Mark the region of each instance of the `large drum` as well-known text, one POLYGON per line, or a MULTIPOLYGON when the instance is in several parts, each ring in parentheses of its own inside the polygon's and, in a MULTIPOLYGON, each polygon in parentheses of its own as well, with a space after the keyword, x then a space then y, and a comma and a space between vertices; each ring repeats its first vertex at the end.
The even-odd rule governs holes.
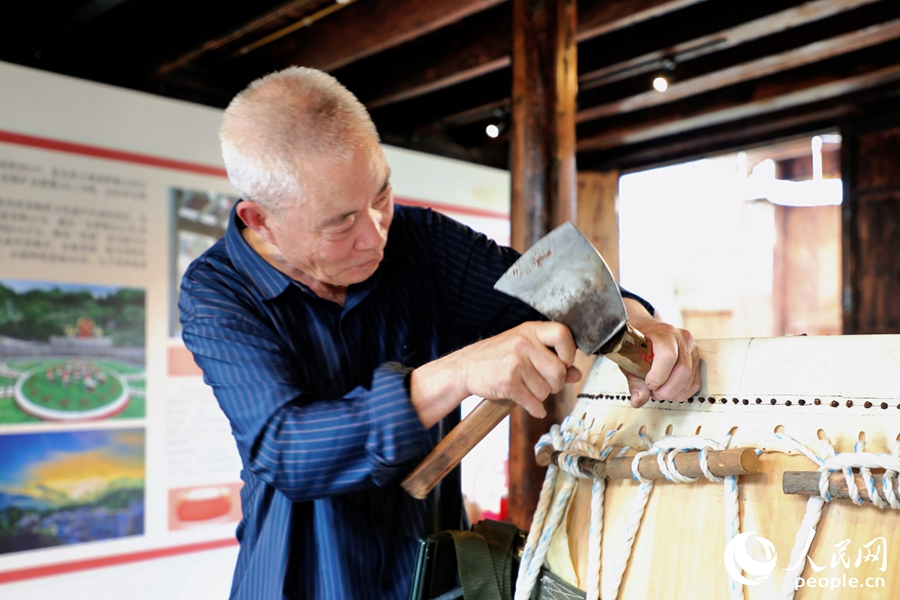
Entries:
POLYGON ((570 419, 539 446, 542 458, 553 460, 524 557, 518 593, 528 587, 542 564, 558 577, 602 600, 663 599, 900 598, 900 494, 896 494, 900 427, 900 336, 883 335, 699 341, 703 384, 699 394, 684 404, 652 401, 640 409, 631 409, 625 377, 609 360, 597 359, 570 419))

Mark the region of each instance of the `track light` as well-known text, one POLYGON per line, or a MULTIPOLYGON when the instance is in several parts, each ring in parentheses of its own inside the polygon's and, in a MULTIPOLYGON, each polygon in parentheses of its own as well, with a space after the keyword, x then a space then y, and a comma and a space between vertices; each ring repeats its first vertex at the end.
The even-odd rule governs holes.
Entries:
POLYGON ((665 92, 668 88, 672 78, 672 74, 674 71, 676 66, 674 60, 670 59, 663 59, 660 63, 659 71, 657 75, 653 80, 652 85, 655 90, 659 92, 665 92))
POLYGON ((493 139, 497 138, 506 128, 506 121, 500 118, 498 118, 486 126, 485 131, 486 135, 493 139))

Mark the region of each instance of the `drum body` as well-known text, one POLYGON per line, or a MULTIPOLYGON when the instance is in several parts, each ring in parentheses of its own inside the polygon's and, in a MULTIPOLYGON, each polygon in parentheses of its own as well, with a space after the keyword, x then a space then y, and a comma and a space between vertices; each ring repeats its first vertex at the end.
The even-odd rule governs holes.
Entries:
MULTIPOLYGON (((725 485, 703 479, 690 483, 654 481, 622 576, 618 599, 728 599, 730 582, 726 561, 757 572, 739 570, 745 598, 767 600, 782 597, 781 584, 791 563, 801 559, 806 564, 798 577, 794 577, 795 598, 900 598, 900 510, 842 500, 825 503, 809 547, 795 546, 810 496, 783 494, 781 477, 785 471, 816 471, 819 465, 796 449, 800 445, 824 457, 828 454, 820 440, 826 437, 837 453, 891 453, 900 432, 900 336, 839 336, 700 341, 703 389, 688 403, 651 402, 641 409, 630 408, 626 380, 612 362, 599 358, 592 368, 573 414, 599 439, 611 430, 610 442, 617 454, 624 445, 628 456, 667 435, 704 437, 730 447, 749 447, 759 450, 759 472, 739 477, 737 497, 742 538, 729 545, 725 485)), ((552 572, 572 584, 586 590, 592 481, 583 478, 577 484, 565 518, 553 537, 546 562, 552 572)), ((636 480, 606 480, 602 525, 601 590, 607 589, 617 561, 622 560, 626 528, 642 485, 636 480)))

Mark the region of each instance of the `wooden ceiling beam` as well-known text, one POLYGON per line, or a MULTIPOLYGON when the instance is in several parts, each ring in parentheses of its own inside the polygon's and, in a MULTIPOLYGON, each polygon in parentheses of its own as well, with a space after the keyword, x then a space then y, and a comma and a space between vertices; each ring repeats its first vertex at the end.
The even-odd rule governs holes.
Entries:
POLYGON ((397 132, 406 131, 411 134, 425 131, 451 129, 441 124, 447 117, 469 114, 468 123, 478 119, 470 117, 479 111, 494 110, 501 102, 509 100, 512 83, 512 69, 503 70, 462 82, 454 87, 451 93, 440 91, 403 101, 379 107, 370 111, 376 126, 397 132))
MULTIPOLYGON (((409 99, 510 66, 512 12, 508 1, 467 18, 456 28, 435 31, 428 35, 344 68, 336 76, 353 90, 370 109, 409 99)), ((579 9, 578 39, 583 40, 632 25, 706 0, 620 0, 601 2, 597 0, 580 0, 579 9)), ((298 52, 294 59, 304 64, 308 57, 298 52)))
POLYGON ((500 3, 505 0, 391 0, 366 0, 353 4, 297 34, 291 35, 251 53, 247 58, 263 72, 296 64, 330 71, 422 36, 500 3))
POLYGON ((196 61, 204 56, 254 34, 263 31, 287 19, 295 19, 300 17, 297 13, 301 13, 311 5, 319 0, 292 0, 274 10, 268 12, 225 35, 207 41, 200 46, 162 65, 155 71, 154 75, 160 77, 196 61))
POLYGON ((508 143, 497 143, 487 144, 475 147, 466 147, 443 135, 438 134, 427 136, 411 136, 406 133, 397 133, 390 131, 379 131, 383 143, 407 149, 502 169, 508 169, 508 143))
POLYGON ((509 66, 511 42, 511 12, 509 3, 505 3, 476 14, 421 38, 359 61, 332 73, 347 86, 371 109, 432 92, 509 66))
POLYGON ((900 80, 900 66, 894 58, 900 51, 900 44, 892 43, 873 48, 860 56, 840 57, 824 65, 814 65, 785 72, 762 79, 742 83, 729 88, 676 102, 666 106, 627 115, 617 115, 579 127, 578 151, 586 151, 616 148, 774 112, 830 98, 836 98, 888 83, 900 80))
POLYGON ((622 99, 580 110, 577 116, 577 123, 583 123, 592 120, 654 107, 746 81, 760 78, 776 73, 819 62, 844 54, 900 38, 900 19, 867 27, 828 39, 822 40, 777 54, 767 56, 671 84, 666 92, 662 93, 652 90, 622 99))
POLYGON ((577 153, 579 170, 604 170, 614 168, 624 171, 663 166, 754 146, 797 135, 809 134, 834 128, 844 118, 856 110, 855 103, 848 101, 831 102, 791 109, 775 114, 768 114, 747 120, 729 123, 636 145, 608 150, 577 153))
POLYGON ((672 59, 678 61, 689 60, 737 46, 746 42, 789 30, 872 3, 879 0, 816 0, 795 6, 719 31, 691 39, 592 70, 580 69, 579 87, 582 91, 629 77, 658 70, 663 59, 672 59))
POLYGON ((580 42, 609 32, 662 16, 708 0, 608 0, 602 1, 594 0, 590 2, 583 1, 579 3, 577 40, 580 42))

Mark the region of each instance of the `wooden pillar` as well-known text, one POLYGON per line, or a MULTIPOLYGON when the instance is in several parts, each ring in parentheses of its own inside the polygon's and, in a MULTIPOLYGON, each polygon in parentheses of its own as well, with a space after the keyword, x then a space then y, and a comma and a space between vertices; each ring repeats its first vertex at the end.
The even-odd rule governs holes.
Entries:
MULTIPOLYGON (((575 96, 577 85, 576 56, 576 0, 513 0, 513 68, 511 159, 512 193, 511 219, 513 247, 523 252, 555 226, 574 218, 576 201, 575 143, 575 96)), ((564 418, 565 398, 554 394, 545 403, 548 415, 544 420, 532 419, 523 409, 516 409, 510 418, 509 496, 509 519, 521 528, 529 528, 542 483, 544 470, 535 463, 533 448, 539 437, 564 418)))
POLYGON ((844 334, 900 333, 900 216, 900 113, 846 126, 843 131, 842 177, 844 182, 843 219, 844 241, 843 296, 844 334))

